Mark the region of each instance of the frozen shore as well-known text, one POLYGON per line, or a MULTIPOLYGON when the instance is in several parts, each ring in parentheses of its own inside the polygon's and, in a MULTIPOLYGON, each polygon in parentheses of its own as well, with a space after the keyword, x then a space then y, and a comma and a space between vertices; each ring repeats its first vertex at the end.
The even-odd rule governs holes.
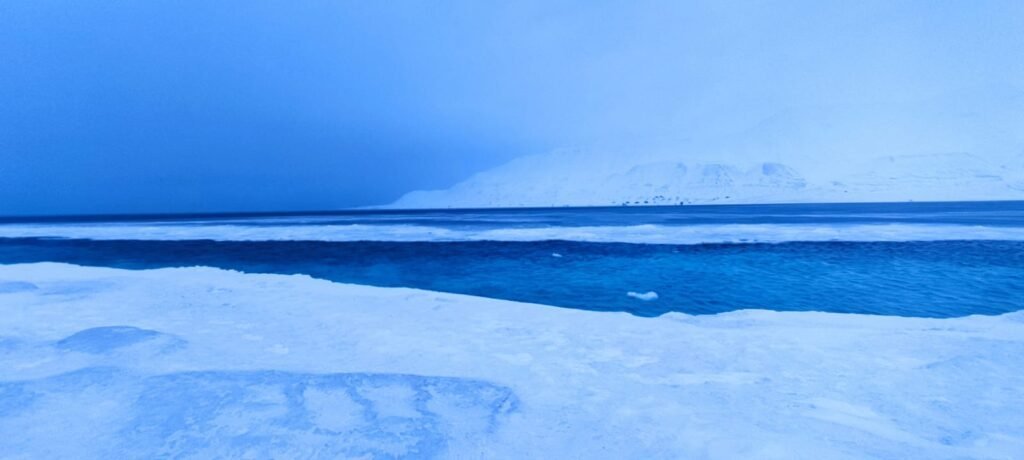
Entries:
POLYGON ((0 224, 0 238, 62 238, 75 239, 164 241, 187 240, 241 241, 318 241, 351 242, 365 241, 426 242, 497 241, 520 242, 555 240, 606 243, 665 244, 685 245, 734 242, 763 243, 839 241, 855 242, 976 240, 981 241, 1024 241, 1024 228, 1016 226, 896 223, 880 224, 736 224, 573 226, 547 226, 471 229, 416 225, 306 225, 268 226, 237 224, 105 224, 0 224))
POLYGON ((1015 458, 1024 449, 1024 313, 951 319, 933 319, 750 310, 711 316, 666 315, 656 318, 575 310, 407 289, 390 289, 332 283, 303 276, 258 275, 203 268, 132 271, 47 263, 0 266, 0 443, 0 458, 138 458, 142 457, 365 458, 415 457, 489 458, 1015 458))

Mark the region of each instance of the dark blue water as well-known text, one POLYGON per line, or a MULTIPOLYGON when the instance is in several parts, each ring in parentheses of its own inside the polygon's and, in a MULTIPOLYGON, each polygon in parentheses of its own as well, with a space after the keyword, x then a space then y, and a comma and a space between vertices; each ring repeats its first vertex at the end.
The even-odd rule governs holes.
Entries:
POLYGON ((557 241, 521 242, 328 242, 102 241, 47 239, 0 239, 0 263, 54 261, 134 269, 202 265, 260 273, 305 274, 334 281, 383 286, 403 286, 584 309, 625 311, 646 317, 672 311, 700 314, 751 308, 782 310, 811 310, 910 316, 941 317, 1001 313, 1024 309, 1024 242, 992 241, 904 242, 855 243, 845 242, 763 244, 659 245, 588 243, 557 241), (645 302, 625 295, 630 291, 657 291, 659 299, 645 302))
POLYGON ((583 309, 621 311, 647 316, 673 311, 701 314, 751 308, 941 317, 1003 313, 1024 308, 1024 202, 983 202, 979 203, 901 203, 525 209, 498 210, 360 211, 318 213, 51 217, 47 218, 0 218, 0 233, 13 237, 0 239, 0 264, 49 261, 135 269, 202 265, 258 273, 303 274, 334 281, 382 286, 402 286, 583 309), (902 224, 937 227, 954 233, 953 241, 900 241, 899 235, 886 242, 812 242, 675 245, 538 241, 512 242, 479 241, 355 242, 305 241, 237 241, 189 240, 155 241, 133 240, 133 227, 140 225, 185 228, 208 227, 233 235, 248 228, 290 226, 343 229, 356 224, 389 231, 406 226, 452 229, 550 228, 652 224, 663 226, 767 224, 832 226, 902 224), (31 227, 37 236, 41 224, 43 235, 76 234, 61 230, 80 225, 111 227, 121 240, 98 240, 18 237, 18 232, 31 227), (996 228, 1016 241, 973 241, 971 228, 996 228), (627 296, 627 292, 657 292, 658 300, 644 301, 627 296))

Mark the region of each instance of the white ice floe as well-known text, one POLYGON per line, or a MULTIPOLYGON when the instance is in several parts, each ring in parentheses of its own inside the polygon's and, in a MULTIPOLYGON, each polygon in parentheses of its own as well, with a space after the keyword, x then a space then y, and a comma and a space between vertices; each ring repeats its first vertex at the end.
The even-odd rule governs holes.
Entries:
POLYGON ((680 244, 813 241, 881 241, 1024 240, 1024 227, 941 224, 723 224, 669 225, 517 227, 475 229, 408 225, 293 225, 287 226, 235 225, 141 224, 0 224, 0 238, 32 237, 107 240, 207 240, 230 241, 388 241, 403 242, 426 241, 531 241, 558 240, 600 242, 680 244))
POLYGON ((657 293, 653 291, 645 292, 647 293, 642 293, 630 291, 627 294, 628 297, 634 298, 639 300, 648 301, 657 300, 659 297, 657 293))
POLYGON ((304 276, 258 275, 204 268, 131 271, 47 263, 0 267, 0 363, 0 458, 405 458, 1016 458, 1024 449, 1024 314, 938 319, 749 310, 710 316, 668 314, 654 319, 413 290, 337 284, 304 276))

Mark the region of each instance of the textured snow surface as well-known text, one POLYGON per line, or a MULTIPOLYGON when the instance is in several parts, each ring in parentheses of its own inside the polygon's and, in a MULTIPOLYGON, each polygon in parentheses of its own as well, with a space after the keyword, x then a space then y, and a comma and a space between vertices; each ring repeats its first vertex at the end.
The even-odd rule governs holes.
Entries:
POLYGON ((709 316, 667 315, 653 319, 411 290, 336 284, 303 276, 258 275, 203 268, 132 271, 45 263, 0 266, 0 458, 666 458, 1020 458, 1024 446, 1024 313, 945 320, 836 314, 745 311, 709 316))
POLYGON ((417 225, 368 225, 364 224, 267 226, 263 225, 223 224, 196 225, 175 223, 155 224, 112 223, 107 224, 0 224, 0 238, 36 237, 105 240, 206 240, 229 241, 536 241, 552 240, 666 244, 692 244, 734 242, 850 241, 870 242, 877 241, 1024 240, 1024 228, 1007 226, 896 223, 888 224, 732 224, 661 225, 649 224, 622 226, 550 226, 483 228, 463 228, 417 225))

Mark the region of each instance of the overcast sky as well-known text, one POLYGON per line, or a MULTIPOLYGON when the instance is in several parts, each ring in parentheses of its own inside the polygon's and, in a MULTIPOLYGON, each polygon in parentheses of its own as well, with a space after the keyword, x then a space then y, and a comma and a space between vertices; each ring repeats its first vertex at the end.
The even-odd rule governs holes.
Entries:
MULTIPOLYGON (((95 1, 7 0, 0 2, 0 214, 184 212, 327 209, 385 203, 412 189, 440 188, 517 156, 568 147, 639 149, 734 132, 795 106, 890 104, 980 88, 1024 89, 1024 1, 618 1, 250 1, 95 1)), ((1006 111, 998 94, 979 103, 982 111, 1006 111)))

